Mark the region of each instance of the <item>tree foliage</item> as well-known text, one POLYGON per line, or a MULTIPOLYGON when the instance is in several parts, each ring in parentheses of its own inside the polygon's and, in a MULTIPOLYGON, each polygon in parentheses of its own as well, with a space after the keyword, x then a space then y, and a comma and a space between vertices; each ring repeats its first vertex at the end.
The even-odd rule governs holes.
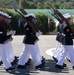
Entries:
POLYGON ((51 31, 51 32, 54 31, 56 26, 55 27, 55 23, 52 18, 50 21, 50 23, 51 25, 49 29, 48 24, 48 16, 41 13, 37 13, 36 16, 38 23, 37 22, 38 29, 42 31, 44 35, 45 34, 46 34, 51 31))
MULTIPOLYGON (((58 8, 67 9, 73 9, 74 7, 74 2, 73 4, 74 0, 27 0, 25 1, 29 2, 29 5, 31 1, 32 3, 36 4, 35 7, 37 7, 37 9, 44 9, 45 7, 45 9, 49 8, 49 7, 48 3, 52 4, 52 5, 56 7, 54 8, 60 9, 58 8)), ((32 9, 33 7, 34 6, 31 7, 32 9)), ((24 1, 26 0, 22 0, 24 1)), ((27 8, 29 7, 25 7, 27 8)), ((29 8, 30 10, 30 6, 29 8)), ((23 5, 23 4, 22 3, 22 5, 23 5)))
POLYGON ((45 7, 45 9, 49 8, 49 7, 48 3, 53 4, 51 5, 55 6, 55 8, 59 9, 57 8, 66 9, 74 9, 74 0, 0 0, 0 7, 11 8, 18 8, 19 6, 23 8, 30 9, 37 9, 35 8, 40 9, 44 9, 45 7))
POLYGON ((18 1, 20 0, 0 0, 0 7, 9 8, 16 8, 18 5, 18 1))

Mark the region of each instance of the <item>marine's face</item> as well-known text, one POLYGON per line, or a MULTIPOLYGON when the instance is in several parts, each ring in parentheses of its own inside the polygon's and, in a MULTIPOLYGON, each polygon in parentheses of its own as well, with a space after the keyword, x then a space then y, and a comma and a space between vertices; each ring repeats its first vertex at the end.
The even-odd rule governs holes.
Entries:
POLYGON ((32 18, 32 22, 36 23, 38 21, 34 18, 32 18))
POLYGON ((0 18, 1 20, 1 15, 0 18))
POLYGON ((3 20, 3 16, 0 16, 0 20, 3 20))
POLYGON ((11 19, 7 18, 4 18, 5 21, 9 23, 11 22, 11 19))
POLYGON ((71 20, 71 18, 66 19, 68 20, 69 23, 71 20))

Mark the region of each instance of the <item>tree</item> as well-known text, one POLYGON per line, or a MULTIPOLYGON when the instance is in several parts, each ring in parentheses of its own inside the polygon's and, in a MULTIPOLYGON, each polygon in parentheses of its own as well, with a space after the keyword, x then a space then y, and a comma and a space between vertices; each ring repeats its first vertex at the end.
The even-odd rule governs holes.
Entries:
POLYGON ((39 2, 37 4, 37 8, 40 9, 44 8, 42 4, 39 2))
POLYGON ((53 3, 53 6, 58 9, 59 9, 59 4, 57 3, 53 3))
POLYGON ((29 2, 29 8, 32 9, 36 9, 37 7, 36 6, 33 2, 29 2))
POLYGON ((73 6, 71 2, 66 2, 68 3, 65 2, 59 6, 61 7, 59 8, 64 9, 64 8, 67 9, 72 9, 74 4, 73 3, 73 6))
POLYGON ((19 0, 19 4, 20 8, 29 8, 29 3, 25 0, 19 0))
POLYGON ((49 3, 47 2, 44 3, 44 8, 49 9, 50 7, 49 8, 49 3))
POLYGON ((21 8, 30 9, 35 9, 36 7, 36 5, 32 2, 25 0, 20 0, 19 3, 19 4, 21 8))
POLYGON ((51 32, 54 31, 55 27, 55 24, 53 20, 51 18, 50 22, 51 20, 51 28, 48 28, 48 16, 41 13, 36 13, 36 17, 38 22, 37 25, 38 29, 44 34, 46 34, 51 31, 51 32))

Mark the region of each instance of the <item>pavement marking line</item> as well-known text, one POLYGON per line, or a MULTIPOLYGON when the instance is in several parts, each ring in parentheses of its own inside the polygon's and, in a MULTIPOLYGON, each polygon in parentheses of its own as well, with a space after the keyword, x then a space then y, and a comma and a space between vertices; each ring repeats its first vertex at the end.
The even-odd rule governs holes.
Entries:
POLYGON ((56 48, 52 48, 47 50, 44 52, 48 55, 53 56, 53 52, 55 49, 56 48))
MULTIPOLYGON (((46 50, 45 53, 50 56, 53 56, 53 51, 54 53, 55 48, 53 48, 46 50)), ((64 58, 67 59, 70 63, 70 58, 66 57, 64 58)))

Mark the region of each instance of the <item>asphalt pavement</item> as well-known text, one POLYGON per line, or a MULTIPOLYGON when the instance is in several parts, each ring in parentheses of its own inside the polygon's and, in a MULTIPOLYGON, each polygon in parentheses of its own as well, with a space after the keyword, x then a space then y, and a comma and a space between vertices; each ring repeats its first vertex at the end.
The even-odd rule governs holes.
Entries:
MULTIPOLYGON (((10 72, 6 72, 3 65, 1 66, 0 67, 0 75, 67 75, 65 74, 69 75, 73 75, 74 73, 74 69, 73 71, 71 63, 66 60, 65 61, 66 65, 67 63, 67 67, 64 69, 59 69, 55 68, 55 62, 50 55, 46 54, 45 51, 47 50, 51 50, 49 49, 55 48, 57 43, 55 39, 56 37, 56 35, 42 35, 38 38, 40 39, 38 43, 39 48, 41 53, 41 55, 45 57, 45 63, 46 61, 45 67, 44 67, 41 69, 35 69, 34 65, 32 64, 25 69, 16 69, 10 72)), ((19 56, 21 55, 23 48, 24 44, 22 43, 23 39, 24 36, 22 34, 21 36, 17 35, 12 37, 14 38, 13 39, 12 44, 16 55, 19 56)), ((31 59, 31 56, 30 57, 31 59)))

